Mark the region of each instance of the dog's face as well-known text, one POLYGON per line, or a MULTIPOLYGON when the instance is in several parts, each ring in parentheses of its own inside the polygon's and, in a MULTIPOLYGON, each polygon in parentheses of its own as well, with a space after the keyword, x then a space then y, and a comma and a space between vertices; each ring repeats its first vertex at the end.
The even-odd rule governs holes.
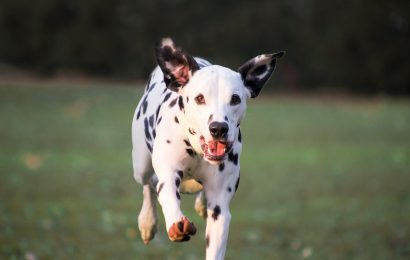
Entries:
POLYGON ((169 89, 179 92, 186 119, 190 127, 189 132, 197 137, 205 159, 211 163, 221 163, 237 138, 240 123, 245 113, 247 99, 256 97, 273 72, 277 58, 283 56, 284 52, 274 54, 258 56, 244 64, 236 71, 217 65, 212 65, 200 69, 194 58, 188 55, 175 45, 171 39, 165 38, 158 45, 156 50, 157 60, 160 67, 164 74, 164 81, 169 89))
POLYGON ((246 100, 250 97, 250 93, 244 86, 239 73, 224 67, 214 65, 205 67, 195 73, 186 86, 182 89, 180 94, 184 97, 186 119, 197 134, 205 159, 211 162, 219 162, 223 160, 226 154, 232 147, 234 141, 237 137, 239 125, 244 115, 246 108, 246 100))

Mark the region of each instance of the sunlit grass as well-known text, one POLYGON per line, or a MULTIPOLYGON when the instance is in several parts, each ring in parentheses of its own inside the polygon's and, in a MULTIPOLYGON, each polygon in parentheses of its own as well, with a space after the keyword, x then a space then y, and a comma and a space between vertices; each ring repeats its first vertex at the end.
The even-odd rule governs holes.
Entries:
MULTIPOLYGON (((251 102, 243 126, 244 149, 241 160, 241 183, 231 206, 232 220, 227 259, 405 259, 410 256, 410 174, 410 103, 405 100, 342 100, 275 98, 262 97, 251 102)), ((204 223, 193 211, 193 196, 183 196, 183 210, 199 227, 199 233, 188 243, 176 244, 168 241, 162 219, 156 239, 147 247, 140 241, 135 217, 141 205, 141 189, 132 179, 130 130, 132 115, 141 93, 141 89, 128 87, 71 86, 2 86, 0 90, 0 249, 0 258, 109 259, 204 259, 204 223)))

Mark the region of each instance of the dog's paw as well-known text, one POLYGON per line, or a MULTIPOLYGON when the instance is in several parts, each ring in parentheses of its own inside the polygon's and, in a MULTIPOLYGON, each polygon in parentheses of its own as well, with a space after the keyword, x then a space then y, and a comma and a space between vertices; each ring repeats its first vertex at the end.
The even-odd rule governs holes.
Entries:
POLYGON ((144 244, 147 245, 150 241, 154 239, 155 235, 155 234, 157 231, 156 226, 152 226, 154 227, 146 228, 140 227, 140 232, 141 238, 144 244))
POLYGON ((170 240, 176 242, 182 242, 189 241, 191 236, 195 235, 196 233, 196 228, 193 223, 189 221, 187 217, 182 217, 180 221, 172 224, 168 231, 168 235, 170 240))
MULTIPOLYGON (((144 220, 142 220, 138 221, 138 224, 140 232, 141 238, 146 246, 153 238, 154 238, 157 231, 157 222, 156 217, 154 218, 147 218, 144 220)), ((143 218, 138 218, 141 219, 143 218)))

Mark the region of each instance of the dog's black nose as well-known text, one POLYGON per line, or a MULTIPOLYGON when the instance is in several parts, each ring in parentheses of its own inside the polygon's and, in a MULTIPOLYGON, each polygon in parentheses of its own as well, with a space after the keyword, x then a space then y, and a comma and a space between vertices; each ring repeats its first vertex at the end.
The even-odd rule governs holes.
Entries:
POLYGON ((220 139, 225 137, 226 139, 229 128, 228 124, 224 122, 212 122, 209 126, 209 130, 210 132, 212 137, 220 139))

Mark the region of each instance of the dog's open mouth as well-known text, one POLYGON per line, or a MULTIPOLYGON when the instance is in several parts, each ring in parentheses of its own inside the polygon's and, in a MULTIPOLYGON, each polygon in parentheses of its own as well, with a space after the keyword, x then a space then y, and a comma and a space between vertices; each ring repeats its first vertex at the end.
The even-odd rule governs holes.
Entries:
POLYGON ((220 162, 224 160, 226 153, 228 153, 232 146, 232 144, 225 141, 217 140, 213 140, 206 142, 204 137, 202 135, 200 138, 200 142, 201 148, 204 154, 204 157, 210 161, 220 162))

